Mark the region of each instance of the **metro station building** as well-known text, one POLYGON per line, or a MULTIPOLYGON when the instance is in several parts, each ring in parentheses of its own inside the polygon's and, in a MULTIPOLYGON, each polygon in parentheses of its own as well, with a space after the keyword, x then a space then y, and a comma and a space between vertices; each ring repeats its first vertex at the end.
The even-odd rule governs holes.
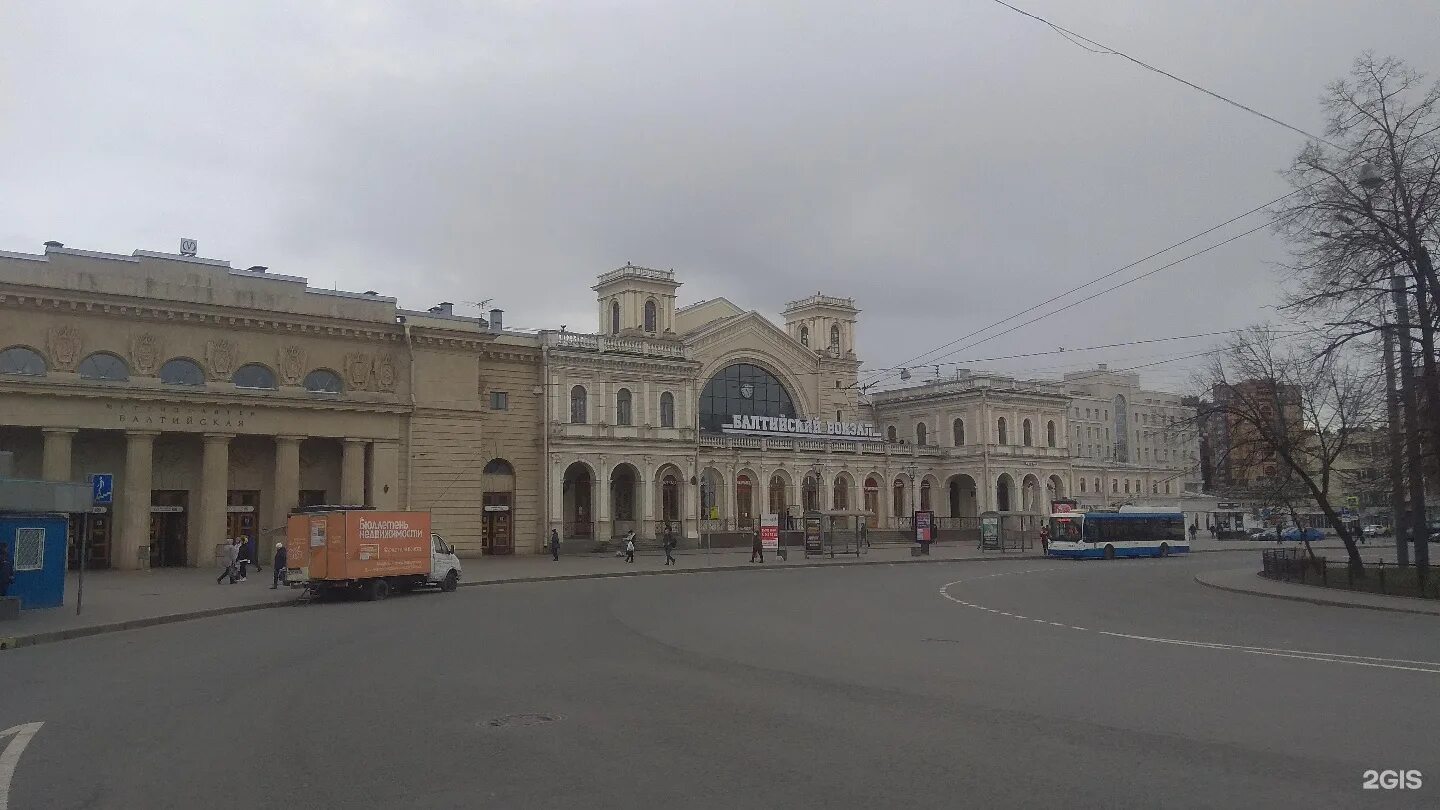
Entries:
POLYGON ((853 300, 816 293, 789 302, 779 323, 721 297, 680 306, 675 272, 627 265, 597 277, 595 331, 507 331, 498 310, 481 319, 456 315, 447 302, 418 312, 375 293, 310 288, 305 279, 188 255, 140 251, 128 256, 77 250, 48 242, 43 254, 0 252, 0 449, 15 453, 18 476, 73 481, 96 472, 116 473, 117 503, 90 519, 91 564, 121 568, 212 564, 216 544, 240 533, 255 539, 263 552, 294 507, 325 502, 432 511, 436 529, 468 556, 539 551, 552 528, 579 545, 632 531, 655 538, 668 526, 687 541, 706 531, 745 531, 767 513, 797 514, 806 509, 866 510, 876 531, 903 529, 917 508, 960 522, 989 510, 1040 515, 1060 496, 1087 504, 1200 502, 1197 435, 1174 394, 1141 391, 1136 376, 1101 369, 1050 382, 968 372, 895 390, 862 394, 857 336, 859 310, 853 300), (1095 438, 1103 402, 1125 410, 1125 438, 1095 438))

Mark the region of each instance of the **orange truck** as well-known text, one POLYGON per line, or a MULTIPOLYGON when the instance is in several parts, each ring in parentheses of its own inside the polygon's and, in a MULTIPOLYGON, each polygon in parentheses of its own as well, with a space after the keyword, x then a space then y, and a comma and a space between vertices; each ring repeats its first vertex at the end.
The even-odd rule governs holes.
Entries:
POLYGON ((293 586, 304 586, 316 597, 339 591, 358 591, 371 600, 383 600, 394 590, 406 590, 433 585, 448 593, 458 586, 462 567, 453 547, 431 531, 431 515, 427 512, 384 512, 362 509, 319 508, 291 514, 287 528, 287 582, 293 586))

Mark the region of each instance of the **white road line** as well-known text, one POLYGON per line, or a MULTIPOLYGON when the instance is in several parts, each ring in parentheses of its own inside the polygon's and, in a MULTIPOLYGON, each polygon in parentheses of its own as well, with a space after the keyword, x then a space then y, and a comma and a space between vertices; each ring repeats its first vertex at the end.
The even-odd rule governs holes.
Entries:
POLYGON ((7 810, 10 785, 19 758, 33 737, 43 725, 42 721, 15 726, 0 732, 0 738, 11 735, 15 735, 0 755, 0 810, 7 810))

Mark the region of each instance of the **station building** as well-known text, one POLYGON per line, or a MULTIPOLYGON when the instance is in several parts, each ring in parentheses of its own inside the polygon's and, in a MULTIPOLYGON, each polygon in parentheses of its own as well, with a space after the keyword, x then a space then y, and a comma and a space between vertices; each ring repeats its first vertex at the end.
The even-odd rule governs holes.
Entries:
POLYGON ((599 275, 594 331, 540 330, 526 334, 503 328, 503 314, 457 316, 449 303, 409 311, 376 293, 311 288, 304 279, 225 261, 138 250, 132 256, 83 251, 48 242, 43 254, 0 252, 0 449, 16 453, 17 476, 76 481, 99 471, 117 474, 117 503, 92 517, 89 540, 92 563, 119 568, 212 564, 215 548, 226 536, 254 537, 264 554, 293 507, 323 503, 431 510, 435 527, 465 555, 539 552, 553 529, 570 543, 604 540, 633 530, 648 539, 671 527, 685 541, 706 531, 747 531, 766 513, 798 515, 802 510, 866 510, 876 531, 903 530, 916 510, 932 510, 943 522, 974 520, 982 511, 1043 515, 1055 498, 1074 498, 1094 507, 1123 502, 1174 504, 1182 492, 1200 496, 1194 433, 1167 421, 1185 412, 1174 395, 1149 392, 1126 374, 1028 381, 998 374, 959 372, 952 377, 883 392, 863 393, 857 342, 860 312, 853 299, 821 294, 802 296, 784 306, 781 324, 720 297, 682 306, 675 272, 628 265, 599 275), (1126 398, 1126 426, 1141 426, 1117 440, 1115 419, 1102 411, 1126 398), (1110 418, 1107 450, 1092 428, 1110 418))

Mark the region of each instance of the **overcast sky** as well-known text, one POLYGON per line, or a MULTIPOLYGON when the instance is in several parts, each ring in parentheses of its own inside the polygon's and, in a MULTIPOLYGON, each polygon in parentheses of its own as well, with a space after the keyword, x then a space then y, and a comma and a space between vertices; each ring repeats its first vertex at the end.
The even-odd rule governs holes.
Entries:
MULTIPOLYGON (((201 255, 308 277, 314 286, 380 290, 410 308, 493 298, 511 326, 595 331, 594 276, 627 262, 677 270, 682 304, 719 295, 777 318, 784 302, 817 291, 854 297, 862 310, 858 349, 868 368, 890 366, 999 320, 1284 193, 1281 170, 1305 139, 1119 59, 1085 52, 1039 24, 987 0, 747 2, 166 2, 0 0, 0 250, 39 252, 45 239, 101 251, 177 250, 181 236, 198 238, 201 255)), ((1433 0, 1016 0, 1015 4, 1315 133, 1324 127, 1316 97, 1364 49, 1401 56, 1433 78, 1440 74, 1440 9, 1433 0)), ((1266 230, 1059 315, 944 358, 944 362, 1228 329, 1271 318, 1283 246, 1266 230)), ((1125 367, 1204 350, 1213 339, 969 365, 1052 376, 1099 362, 1125 367)), ((1186 363, 1142 369, 1144 380, 1172 389, 1186 382, 1186 363)), ((1244 221, 1211 242, 1263 222, 1244 221)))

